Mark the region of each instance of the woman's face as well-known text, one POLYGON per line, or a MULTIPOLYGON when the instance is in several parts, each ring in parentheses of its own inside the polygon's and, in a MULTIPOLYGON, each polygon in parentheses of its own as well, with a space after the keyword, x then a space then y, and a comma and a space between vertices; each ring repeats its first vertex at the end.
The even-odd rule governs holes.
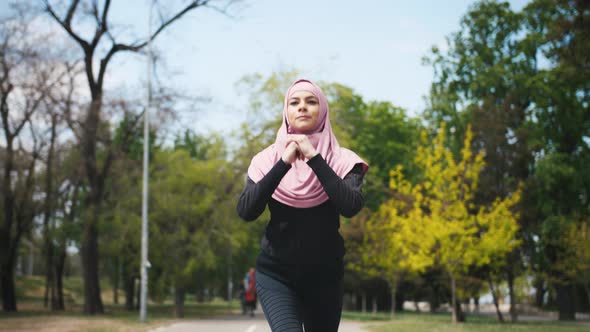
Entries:
POLYGON ((287 114, 289 126, 297 132, 302 133, 311 133, 317 126, 320 110, 318 98, 312 93, 308 91, 302 90, 293 93, 288 100, 287 114))

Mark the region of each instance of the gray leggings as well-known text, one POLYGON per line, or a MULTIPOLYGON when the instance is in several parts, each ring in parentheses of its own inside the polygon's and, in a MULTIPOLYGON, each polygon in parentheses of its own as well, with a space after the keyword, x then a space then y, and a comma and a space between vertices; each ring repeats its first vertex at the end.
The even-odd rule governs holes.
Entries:
POLYGON ((288 285, 265 274, 256 271, 256 284, 258 297, 265 316, 273 332, 302 332, 305 326, 305 332, 337 332, 341 316, 342 304, 342 281, 321 284, 317 283, 309 283, 294 285, 288 285))

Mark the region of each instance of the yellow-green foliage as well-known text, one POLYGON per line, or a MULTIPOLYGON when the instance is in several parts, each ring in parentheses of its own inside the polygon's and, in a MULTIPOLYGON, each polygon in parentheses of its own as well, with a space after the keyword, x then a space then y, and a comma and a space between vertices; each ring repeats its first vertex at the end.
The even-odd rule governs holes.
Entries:
POLYGON ((567 243, 568 250, 560 257, 560 261, 556 264, 556 268, 560 269, 569 277, 580 282, 587 287, 588 296, 590 297, 590 219, 585 221, 570 223, 564 225, 565 231, 564 243, 567 243))
POLYGON ((452 152, 445 147, 445 125, 444 122, 435 140, 429 143, 426 133, 422 133, 420 145, 414 162, 423 174, 420 183, 413 184, 404 178, 401 165, 391 171, 390 187, 394 193, 392 197, 380 207, 367 224, 363 258, 363 267, 370 274, 377 275, 394 282, 401 272, 419 272, 433 265, 443 268, 453 276, 457 276, 469 266, 486 264, 492 262, 496 263, 516 246, 517 215, 510 210, 520 199, 520 192, 514 192, 510 197, 497 199, 491 206, 476 206, 473 200, 478 186, 479 175, 484 165, 484 152, 474 154, 471 150, 472 133, 469 127, 465 138, 460 160, 455 161, 452 152))

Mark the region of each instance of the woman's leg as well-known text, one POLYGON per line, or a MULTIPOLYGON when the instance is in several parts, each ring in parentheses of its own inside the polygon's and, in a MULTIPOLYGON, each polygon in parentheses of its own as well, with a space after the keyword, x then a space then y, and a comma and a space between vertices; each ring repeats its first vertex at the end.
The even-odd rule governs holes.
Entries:
POLYGON ((341 317, 343 293, 342 286, 342 280, 327 284, 325 283, 307 284, 303 293, 303 317, 305 332, 337 332, 341 317))
POLYGON ((303 332, 302 326, 301 303, 294 290, 282 283, 265 274, 256 271, 256 285, 258 297, 265 316, 273 332, 303 332))

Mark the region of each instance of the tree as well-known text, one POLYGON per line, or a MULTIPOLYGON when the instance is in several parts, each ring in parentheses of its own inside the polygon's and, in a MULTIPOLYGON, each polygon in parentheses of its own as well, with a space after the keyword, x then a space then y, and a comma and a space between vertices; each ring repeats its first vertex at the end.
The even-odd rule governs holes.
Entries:
POLYGON ((456 294, 456 281, 470 266, 479 266, 501 258, 519 243, 515 238, 518 227, 516 221, 517 215, 511 211, 520 198, 520 194, 517 190, 508 198, 498 198, 491 206, 477 206, 474 201, 480 173, 484 165, 482 152, 474 155, 471 151, 472 133, 468 125, 460 159, 455 161, 452 153, 445 145, 446 130, 444 122, 432 143, 428 141, 426 133, 423 132, 415 160, 417 168, 423 172, 419 182, 415 185, 404 178, 401 166, 391 172, 391 189, 408 200, 394 196, 381 207, 388 212, 388 216, 383 222, 393 226, 389 236, 395 236, 402 256, 400 266, 419 271, 431 265, 443 268, 451 280, 453 321, 458 322, 456 294))
MULTIPOLYGON (((140 52, 148 43, 156 38, 159 34, 188 13, 200 7, 210 6, 208 0, 193 0, 169 16, 161 16, 161 20, 152 35, 131 43, 117 41, 109 15, 111 0, 106 0, 99 9, 99 3, 95 1, 88 2, 77 0, 72 0, 65 6, 52 4, 50 0, 44 0, 45 11, 68 35, 82 49, 88 88, 91 99, 86 111, 80 120, 81 125, 76 133, 82 153, 86 177, 89 189, 85 204, 84 226, 81 253, 83 265, 84 293, 84 312, 90 314, 103 313, 103 307, 100 295, 99 273, 98 220, 104 203, 105 185, 114 156, 111 143, 107 144, 105 157, 100 159, 97 154, 100 147, 101 125, 105 121, 103 112, 104 86, 107 70, 114 56, 122 52, 140 52), (83 29, 73 24, 80 21, 93 22, 95 26, 93 35, 85 39, 82 34, 83 29), (98 64, 98 69, 93 67, 98 64)), ((162 9, 162 13, 170 11, 162 9)), ((155 0, 154 5, 160 4, 155 0)))
POLYGON ((566 223, 563 225, 564 233, 564 242, 569 244, 560 257, 558 257, 558 262, 556 268, 564 272, 568 278, 577 282, 584 288, 588 302, 590 304, 590 221, 586 220, 575 223, 566 223))
POLYGON ((537 75, 530 79, 530 90, 535 102, 533 113, 536 119, 535 128, 539 135, 537 139, 540 145, 536 157, 535 177, 530 181, 535 190, 530 200, 532 205, 537 208, 538 213, 540 241, 540 250, 546 263, 541 271, 548 275, 557 292, 557 301, 560 320, 575 320, 574 281, 567 272, 560 269, 559 259, 569 252, 568 233, 569 229, 578 227, 588 216, 590 185, 589 171, 590 149, 587 139, 590 135, 590 88, 588 84, 590 77, 589 71, 590 61, 590 37, 588 36, 590 3, 585 1, 537 0, 532 2, 524 9, 527 27, 530 32, 528 39, 529 43, 535 46, 535 54, 537 58, 545 59, 549 65, 539 70, 537 75))
MULTIPOLYGON (((573 282, 559 270, 557 258, 567 251, 563 219, 575 224, 588 214, 587 210, 589 186, 587 165, 589 128, 588 67, 590 40, 587 33, 589 3, 585 1, 534 0, 520 12, 512 11, 508 3, 499 1, 479 1, 472 5, 461 21, 461 30, 448 37, 448 50, 443 53, 437 48, 433 48, 433 56, 426 61, 433 66, 435 77, 430 96, 430 106, 427 115, 434 125, 444 119, 455 134, 448 143, 456 153, 460 147, 460 140, 468 123, 472 123, 474 130, 474 147, 486 149, 485 168, 480 180, 482 189, 477 194, 477 200, 483 204, 490 203, 497 197, 506 197, 520 182, 524 183, 523 199, 520 205, 520 235, 523 245, 509 256, 510 263, 493 274, 505 274, 509 285, 511 304, 516 302, 513 286, 516 275, 530 269, 536 274, 539 304, 547 283, 543 280, 549 278, 548 286, 555 287, 559 295, 558 305, 561 319, 574 319, 573 282)), ((511 310, 512 320, 517 319, 513 304, 511 310)))
POLYGON ((152 184, 154 189, 151 231, 153 235, 151 263, 162 269, 164 276, 175 289, 176 316, 183 317, 185 291, 195 284, 194 276, 214 269, 221 259, 218 250, 235 242, 231 233, 231 224, 237 222, 237 215, 232 217, 227 213, 235 210, 226 208, 231 203, 233 208, 232 195, 228 195, 227 190, 234 186, 229 168, 223 159, 193 160, 186 150, 168 151, 164 150, 156 153, 152 184))
MULTIPOLYGON (((423 272, 429 266, 433 265, 432 261, 421 255, 420 251, 414 251, 418 246, 425 245, 412 242, 413 238, 417 240, 415 224, 407 222, 402 218, 398 218, 398 202, 404 198, 397 197, 382 204, 378 212, 372 214, 364 231, 364 241, 358 250, 362 255, 359 264, 351 263, 352 267, 366 275, 385 279, 391 291, 391 317, 393 317, 396 309, 396 290, 403 276, 409 274, 423 272)), ((423 237, 421 238, 427 241, 432 239, 423 237)), ((431 244, 424 247, 431 247, 431 244)))
POLYGON ((14 278, 14 270, 20 239, 30 231, 37 207, 33 197, 37 162, 40 158, 40 153, 46 143, 39 138, 40 134, 33 125, 32 119, 46 101, 49 91, 56 88, 62 74, 61 68, 52 65, 51 61, 44 57, 44 50, 39 40, 48 37, 31 34, 30 13, 23 7, 17 7, 15 17, 5 18, 0 22, 0 115, 2 138, 0 149, 2 176, 0 180, 0 198, 3 208, 0 229, 0 286, 4 311, 17 311, 14 278), (26 133, 26 128, 30 129, 30 134, 26 133))

